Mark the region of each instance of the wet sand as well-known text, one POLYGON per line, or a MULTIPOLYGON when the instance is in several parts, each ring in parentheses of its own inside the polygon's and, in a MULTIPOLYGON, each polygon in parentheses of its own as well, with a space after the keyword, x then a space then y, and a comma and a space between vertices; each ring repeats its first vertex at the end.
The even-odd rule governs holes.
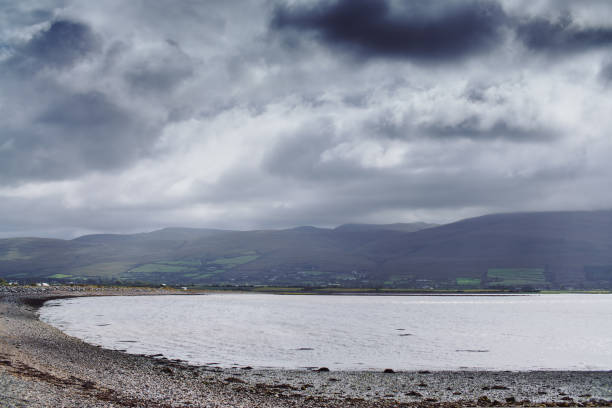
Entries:
POLYGON ((372 407, 427 406, 453 407, 468 406, 612 406, 612 371, 584 372, 556 371, 509 372, 505 371, 379 372, 352 372, 277 370, 259 370, 242 367, 219 369, 212 365, 192 366, 180 361, 171 361, 159 356, 130 355, 89 345, 38 320, 37 309, 48 299, 72 296, 185 294, 161 289, 35 288, 0 288, 0 407, 9 407, 312 407, 372 407))

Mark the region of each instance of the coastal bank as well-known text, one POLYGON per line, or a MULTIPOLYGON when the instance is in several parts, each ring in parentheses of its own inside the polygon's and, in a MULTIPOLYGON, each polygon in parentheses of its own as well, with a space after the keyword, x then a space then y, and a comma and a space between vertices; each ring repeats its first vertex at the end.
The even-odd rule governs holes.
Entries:
POLYGON ((209 366, 195 366, 161 356, 131 355, 90 345, 40 321, 36 312, 46 300, 80 296, 186 295, 192 293, 165 289, 76 287, 0 287, 0 407, 7 407, 272 407, 403 407, 421 406, 444 407, 483 406, 612 406, 612 371, 535 371, 525 372, 491 371, 447 371, 359 372, 327 371, 323 368, 310 370, 265 370, 242 367, 223 369, 209 366))

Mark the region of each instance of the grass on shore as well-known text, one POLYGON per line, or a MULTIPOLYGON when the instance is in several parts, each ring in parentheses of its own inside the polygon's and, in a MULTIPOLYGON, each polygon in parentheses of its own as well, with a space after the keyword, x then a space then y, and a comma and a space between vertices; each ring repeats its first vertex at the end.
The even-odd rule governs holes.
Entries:
POLYGON ((524 286, 528 285, 537 286, 546 284, 546 280, 544 274, 545 270, 542 268, 492 268, 487 271, 488 286, 524 286))

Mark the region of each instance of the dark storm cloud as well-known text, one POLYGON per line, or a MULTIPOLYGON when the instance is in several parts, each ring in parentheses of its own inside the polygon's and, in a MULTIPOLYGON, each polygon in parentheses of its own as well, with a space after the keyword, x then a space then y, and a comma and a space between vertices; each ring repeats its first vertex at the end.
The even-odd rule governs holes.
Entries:
POLYGON ((302 224, 336 225, 345 222, 393 222, 423 218, 436 223, 491 211, 575 208, 612 203, 609 180, 612 145, 609 138, 612 80, 610 31, 611 1, 526 0, 255 0, 246 2, 174 0, 84 2, 73 0, 0 0, 0 226, 0 235, 73 234, 77 231, 139 231, 171 225, 252 228, 286 227, 302 224))
POLYGON ((565 14, 560 18, 555 20, 539 17, 518 23, 516 30, 517 37, 527 48, 533 51, 540 52, 564 54, 563 53, 584 51, 589 49, 612 46, 612 26, 598 27, 583 27, 574 23, 571 14, 565 14))
POLYGON ((98 92, 91 92, 81 94, 54 96, 58 99, 32 121, 32 125, 26 128, 12 129, 8 126, 0 130, 0 145, 4 146, 0 151, 0 181, 7 183, 28 179, 43 180, 63 179, 80 175, 88 171, 109 170, 127 165, 150 150, 152 140, 158 136, 156 129, 144 124, 129 112, 110 101, 106 95, 98 92))
POLYGON ((320 0, 312 5, 291 6, 282 3, 274 11, 270 26, 274 31, 287 34, 287 40, 293 45, 299 42, 298 37, 291 37, 292 33, 308 32, 314 34, 319 41, 328 46, 341 49, 363 57, 407 58, 437 62, 449 61, 494 50, 504 42, 504 30, 515 33, 516 40, 532 52, 561 55, 596 48, 612 46, 612 26, 583 26, 576 24, 571 13, 567 10, 559 19, 547 16, 525 17, 509 16, 497 1, 485 1, 443 2, 438 0, 423 2, 414 0, 396 3, 390 0, 373 1, 363 0, 320 0))
POLYGON ((13 69, 21 71, 26 74, 47 67, 60 69, 68 67, 100 48, 99 40, 87 24, 66 20, 58 20, 51 23, 50 27, 38 33, 26 44, 16 49, 16 53, 8 63, 13 69))
MULTIPOLYGON (((14 48, 13 55, 0 64, 0 78, 5 96, 12 102, 4 107, 12 112, 0 118, 0 185, 14 185, 29 181, 73 179, 94 171, 113 171, 134 164, 137 160, 150 154, 164 125, 163 120, 145 119, 139 111, 139 106, 132 103, 120 103, 113 93, 91 89, 91 84, 74 81, 82 90, 73 90, 70 83, 62 83, 55 78, 58 73, 69 73, 82 61, 90 57, 92 61, 104 57, 102 39, 86 24, 65 19, 54 21, 33 35, 29 41, 14 48)), ((176 63, 158 64, 153 61, 132 78, 135 87, 140 85, 166 92, 187 73, 178 72, 182 62, 174 55, 176 63)))
POLYGON ((429 60, 451 60, 490 50, 501 41, 501 30, 507 19, 499 4, 489 1, 464 1, 460 2, 422 1, 401 2, 401 6, 394 6, 390 0, 338 0, 336 1, 320 1, 310 6, 296 6, 280 5, 275 9, 271 23, 273 29, 280 32, 311 32, 327 45, 343 48, 365 57, 402 57, 429 60))

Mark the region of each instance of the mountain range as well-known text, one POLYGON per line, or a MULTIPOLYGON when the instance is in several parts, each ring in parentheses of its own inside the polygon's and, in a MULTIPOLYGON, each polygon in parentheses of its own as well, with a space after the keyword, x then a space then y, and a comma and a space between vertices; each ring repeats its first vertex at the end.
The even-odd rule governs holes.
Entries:
POLYGON ((493 214, 442 225, 420 223, 375 225, 367 224, 346 224, 332 229, 305 226, 281 230, 232 231, 215 229, 167 228, 147 233, 86 235, 70 240, 39 238, 12 238, 0 240, 0 278, 25 282, 42 281, 104 283, 112 282, 211 286, 215 285, 315 286, 473 289, 496 288, 549 289, 560 288, 612 288, 612 211, 576 211, 493 214))

